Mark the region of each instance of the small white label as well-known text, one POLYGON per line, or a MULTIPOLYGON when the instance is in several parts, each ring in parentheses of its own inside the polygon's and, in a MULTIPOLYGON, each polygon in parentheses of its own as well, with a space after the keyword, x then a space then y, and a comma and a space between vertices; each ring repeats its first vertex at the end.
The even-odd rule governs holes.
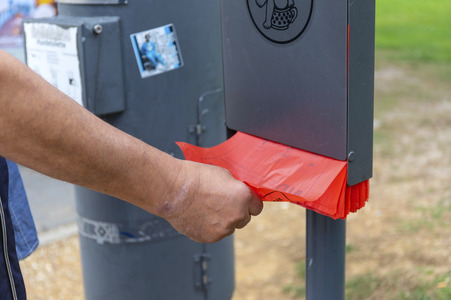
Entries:
POLYGON ((26 44, 27 63, 30 68, 40 75, 50 83, 83 106, 82 95, 82 88, 79 53, 78 55, 77 39, 78 27, 69 27, 67 28, 52 24, 44 23, 24 23, 24 29, 26 44))
POLYGON ((131 35, 131 39, 141 76, 143 78, 159 74, 179 68, 183 66, 183 61, 174 26, 173 24, 167 25, 137 33, 131 35))

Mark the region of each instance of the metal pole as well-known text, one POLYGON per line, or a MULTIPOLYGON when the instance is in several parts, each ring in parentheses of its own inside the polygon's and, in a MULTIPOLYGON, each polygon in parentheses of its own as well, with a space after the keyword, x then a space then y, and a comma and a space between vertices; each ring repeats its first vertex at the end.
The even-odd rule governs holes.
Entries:
MULTIPOLYGON (((73 24, 78 26, 81 72, 86 87, 85 91, 87 104, 108 123, 177 158, 184 156, 173 141, 183 141, 208 146, 220 143, 226 139, 226 129, 224 119, 222 61, 219 1, 187 1, 59 0, 59 15, 53 22, 64 28, 73 24), (151 34, 163 48, 165 42, 172 46, 166 52, 179 60, 178 67, 163 73, 153 73, 140 56, 138 37, 144 38, 146 32, 151 34), (108 106, 116 99, 123 99, 125 109, 119 113, 97 112, 98 108, 108 106), (124 87, 118 92, 114 92, 117 87, 124 87)), ((120 200, 82 188, 76 188, 77 210, 79 215, 80 247, 86 299, 132 300, 151 299, 230 300, 234 289, 234 263, 233 236, 216 243, 206 245, 193 242, 175 231, 167 221, 120 200)))
POLYGON ((306 217, 306 300, 339 300, 345 298, 345 258, 346 236, 346 221, 340 219, 336 220, 319 214, 311 210, 307 210, 306 217))

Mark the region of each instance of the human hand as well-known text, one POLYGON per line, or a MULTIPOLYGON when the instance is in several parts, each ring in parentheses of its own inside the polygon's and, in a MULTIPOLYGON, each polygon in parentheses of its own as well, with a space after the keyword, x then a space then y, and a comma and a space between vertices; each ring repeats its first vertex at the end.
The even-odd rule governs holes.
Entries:
POLYGON ((175 197, 165 202, 158 210, 158 214, 170 222, 174 228, 194 241, 205 243, 216 242, 231 234, 238 228, 243 228, 251 220, 251 216, 256 216, 263 210, 263 204, 260 198, 248 187, 240 181, 234 179, 228 171, 219 167, 187 161, 180 161, 182 165, 174 184, 175 197))

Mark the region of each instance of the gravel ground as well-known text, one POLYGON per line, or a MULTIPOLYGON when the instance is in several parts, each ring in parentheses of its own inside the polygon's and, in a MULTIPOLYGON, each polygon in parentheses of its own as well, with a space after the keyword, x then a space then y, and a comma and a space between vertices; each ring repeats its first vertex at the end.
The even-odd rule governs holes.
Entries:
POLYGON ((83 291, 79 250, 78 236, 71 236, 71 237, 39 247, 32 255, 21 262, 21 266, 27 291, 28 299, 33 300, 62 300, 83 299, 83 291))

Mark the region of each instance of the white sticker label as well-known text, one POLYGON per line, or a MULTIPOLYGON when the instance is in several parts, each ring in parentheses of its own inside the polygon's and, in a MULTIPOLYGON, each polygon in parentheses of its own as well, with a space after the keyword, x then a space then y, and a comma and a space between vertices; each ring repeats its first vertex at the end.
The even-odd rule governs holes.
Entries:
POLYGON ((26 47, 27 63, 30 68, 40 75, 50 83, 81 105, 82 105, 82 87, 80 65, 77 44, 77 39, 78 27, 71 27, 65 28, 57 25, 45 23, 24 23, 24 30, 26 42, 26 47))
POLYGON ((173 24, 163 26, 137 33, 131 35, 131 39, 141 76, 143 78, 159 74, 179 68, 183 66, 183 61, 174 26, 173 24))

